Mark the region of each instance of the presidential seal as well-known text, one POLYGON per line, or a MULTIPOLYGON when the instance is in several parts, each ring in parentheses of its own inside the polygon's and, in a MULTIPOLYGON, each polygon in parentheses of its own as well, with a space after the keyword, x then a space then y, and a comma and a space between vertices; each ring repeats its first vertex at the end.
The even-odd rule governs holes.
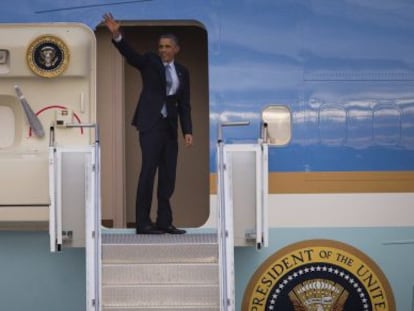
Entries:
POLYGON ((251 279, 245 292, 242 307, 242 311, 379 311, 395 311, 394 297, 389 284, 385 276, 373 260, 354 247, 340 242, 328 240, 309 240, 290 245, 280 250, 270 257, 260 266, 251 279))
POLYGON ((34 40, 29 46, 27 50, 27 61, 28 65, 33 72, 41 77, 52 78, 57 77, 65 71, 69 63, 69 50, 66 44, 58 37, 51 35, 44 35, 34 40))

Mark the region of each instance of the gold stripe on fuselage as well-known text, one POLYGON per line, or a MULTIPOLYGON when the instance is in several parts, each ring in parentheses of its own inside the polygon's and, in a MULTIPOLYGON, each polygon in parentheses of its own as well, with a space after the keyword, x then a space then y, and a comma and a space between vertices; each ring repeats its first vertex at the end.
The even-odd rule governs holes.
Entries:
MULTIPOLYGON (((363 171, 359 172, 273 172, 269 173, 269 194, 294 193, 365 193, 388 192, 392 193, 399 192, 414 192, 414 171, 372 172, 363 171)), ((217 179, 217 174, 210 174, 210 194, 217 194, 217 189, 216 181, 217 179)))

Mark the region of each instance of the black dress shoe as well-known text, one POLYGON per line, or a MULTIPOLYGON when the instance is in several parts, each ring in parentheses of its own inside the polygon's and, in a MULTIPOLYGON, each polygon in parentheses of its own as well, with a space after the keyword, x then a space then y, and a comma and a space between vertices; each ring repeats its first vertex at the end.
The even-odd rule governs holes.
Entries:
POLYGON ((157 227, 161 230, 166 233, 173 234, 185 234, 186 232, 186 230, 176 228, 175 226, 171 225, 167 227, 157 227))
POLYGON ((136 228, 136 233, 139 234, 163 234, 164 232, 164 231, 159 229, 156 227, 152 225, 146 225, 148 226, 136 228))

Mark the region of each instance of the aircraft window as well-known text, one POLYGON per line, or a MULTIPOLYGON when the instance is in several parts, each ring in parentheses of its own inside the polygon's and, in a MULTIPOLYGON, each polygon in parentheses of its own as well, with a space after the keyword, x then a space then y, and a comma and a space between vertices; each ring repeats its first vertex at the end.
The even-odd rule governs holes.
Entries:
POLYGON ((266 142, 270 145, 278 146, 282 146, 286 145, 290 142, 291 138, 291 128, 292 124, 291 119, 291 113, 288 107, 283 105, 273 105, 264 109, 262 113, 262 122, 266 125, 265 130, 265 138, 266 142))
POLYGON ((8 50, 0 50, 0 64, 6 64, 8 60, 8 50))
POLYGON ((5 73, 9 72, 9 51, 4 49, 0 49, 0 73, 5 73))

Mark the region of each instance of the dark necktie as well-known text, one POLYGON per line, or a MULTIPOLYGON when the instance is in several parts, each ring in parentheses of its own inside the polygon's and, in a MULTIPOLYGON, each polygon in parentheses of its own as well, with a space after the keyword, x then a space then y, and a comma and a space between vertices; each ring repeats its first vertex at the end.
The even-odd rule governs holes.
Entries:
MULTIPOLYGON (((171 70, 170 70, 171 68, 169 64, 167 64, 166 66, 165 64, 165 69, 166 87, 166 94, 169 95, 171 90, 173 81, 172 82, 171 70)), ((161 111, 162 116, 165 118, 167 117, 167 109, 166 104, 163 104, 161 111)))

